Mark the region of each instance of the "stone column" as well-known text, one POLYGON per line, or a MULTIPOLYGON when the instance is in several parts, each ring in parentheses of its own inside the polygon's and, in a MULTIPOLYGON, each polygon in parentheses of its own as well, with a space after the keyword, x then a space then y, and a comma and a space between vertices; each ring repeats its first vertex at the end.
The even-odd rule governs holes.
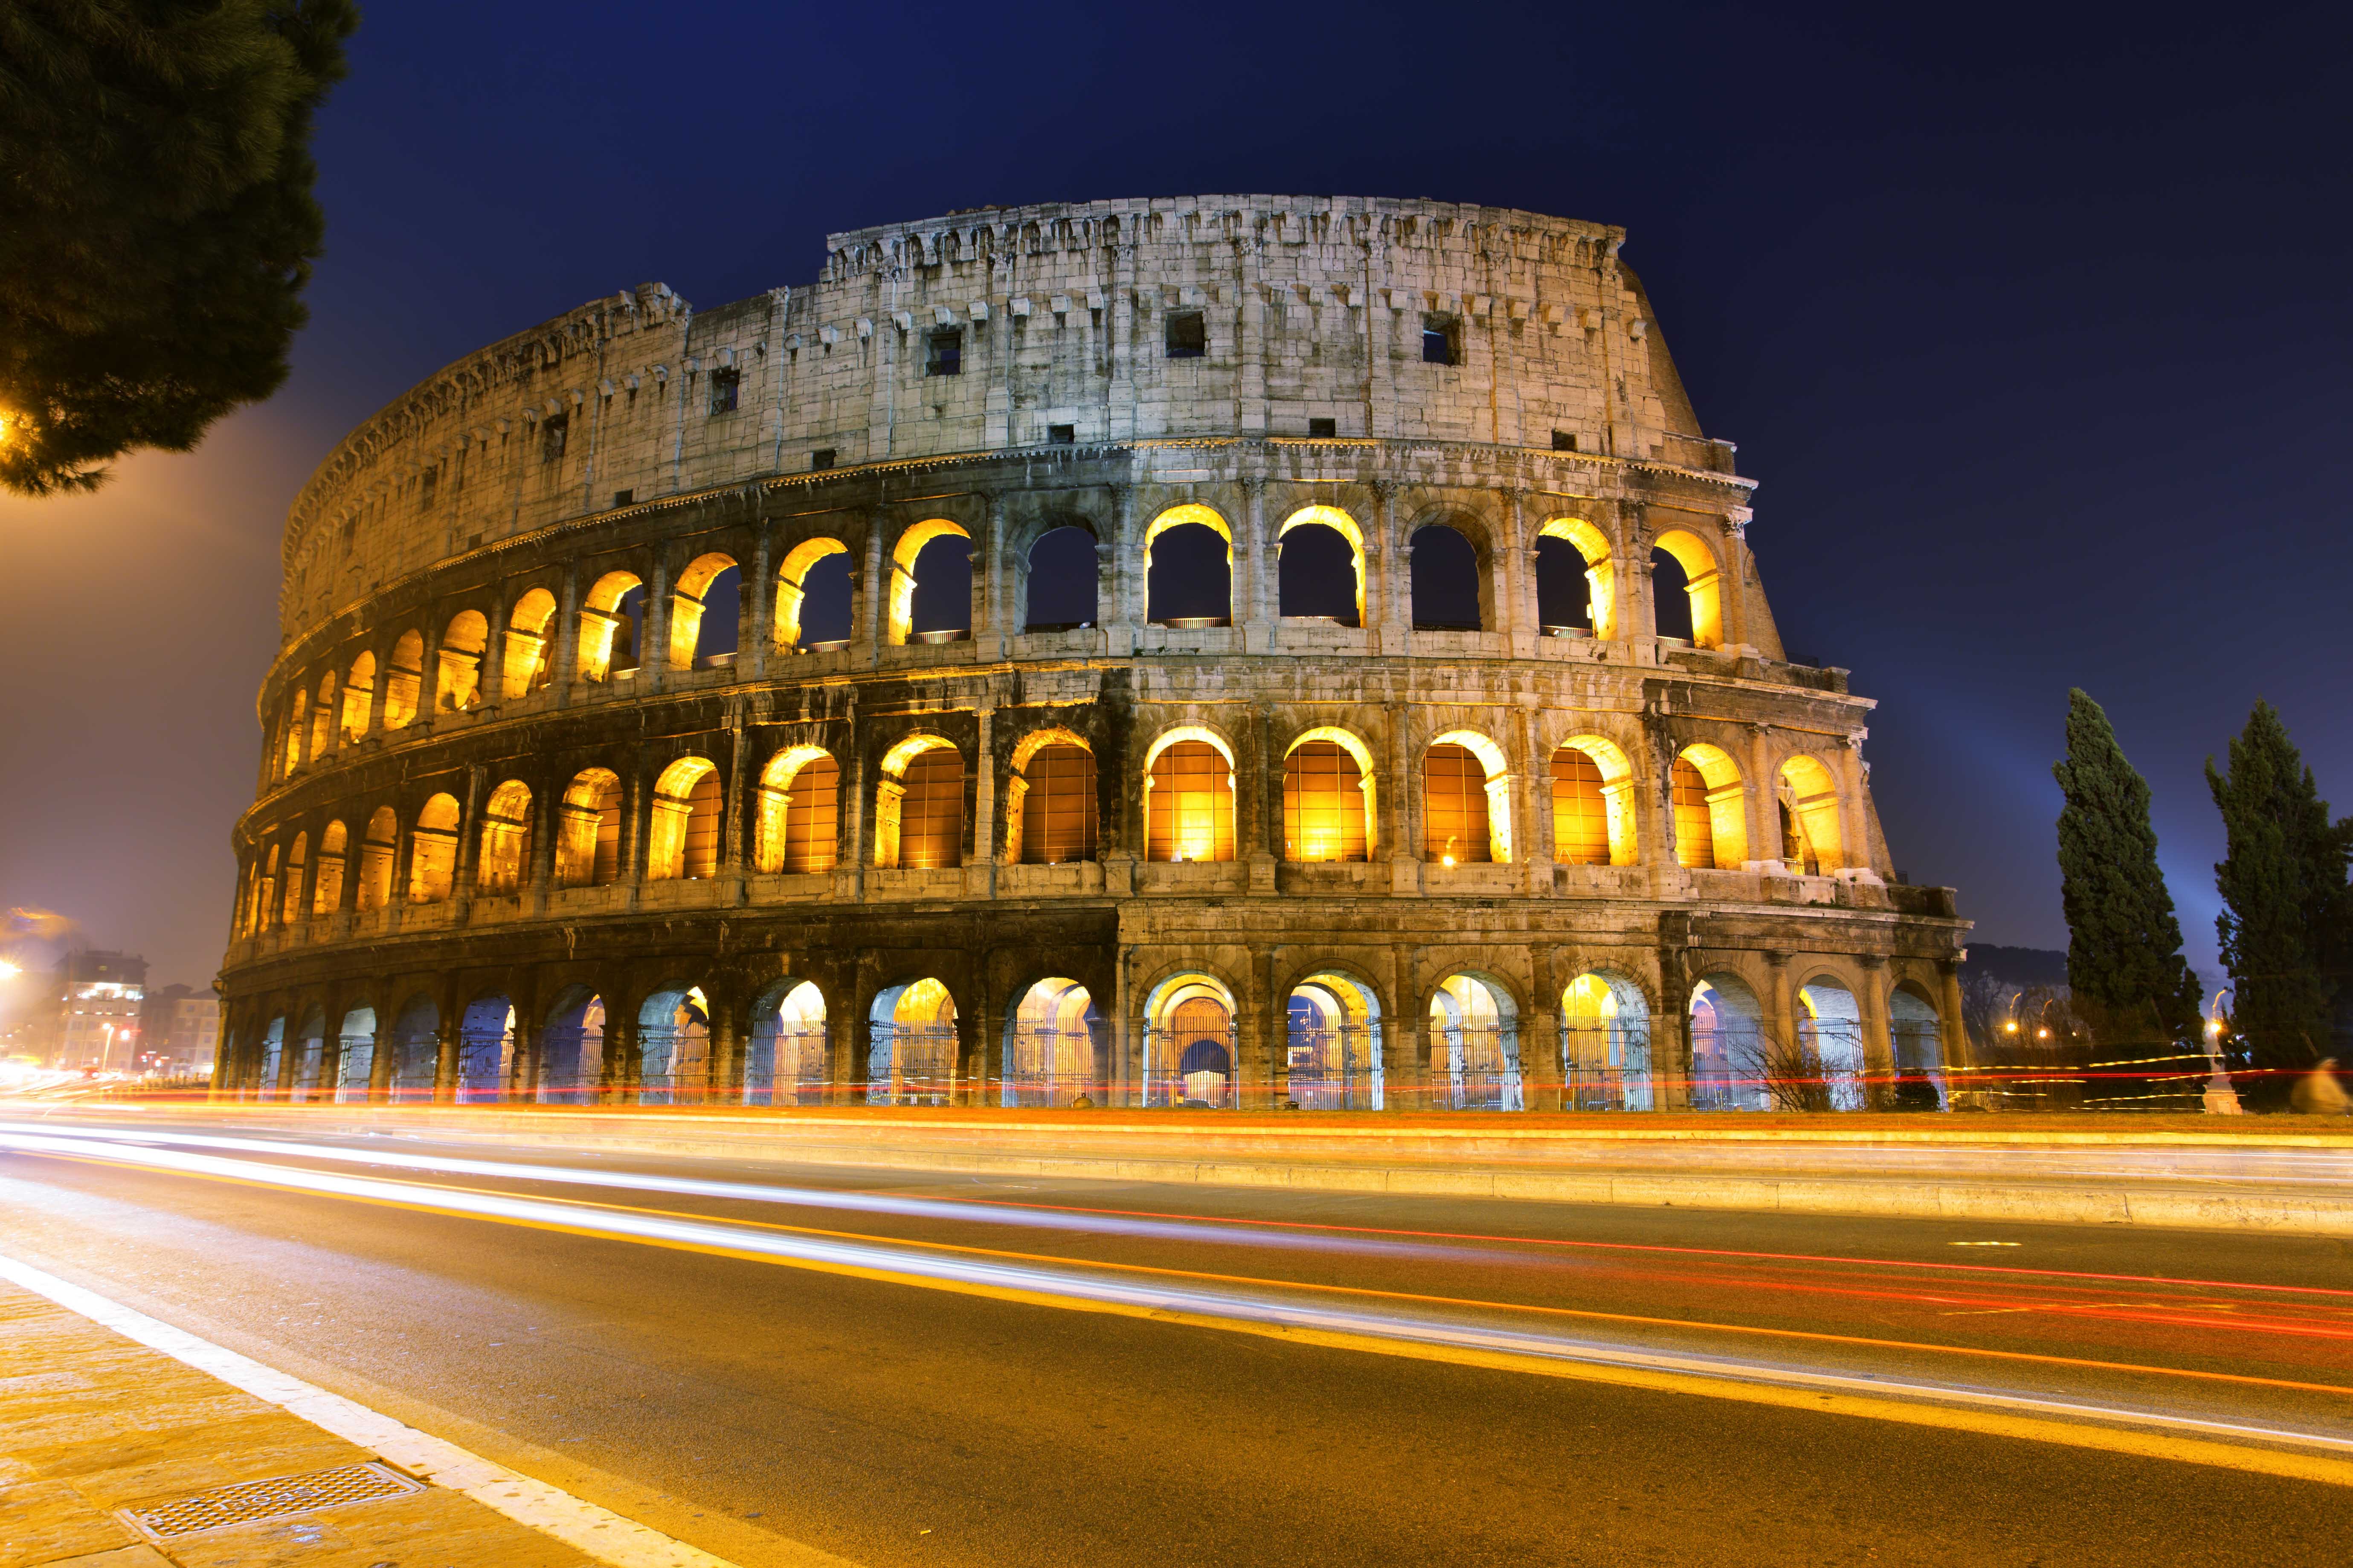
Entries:
POLYGON ((1504 533, 1492 564, 1496 626, 1490 629, 1504 634, 1514 658, 1533 658, 1538 623, 1534 603, 1534 577, 1525 530, 1525 489, 1514 486, 1499 489, 1504 533))
POLYGON ((1263 653, 1272 649, 1274 627, 1279 613, 1279 575, 1275 542, 1268 538, 1264 512, 1264 480, 1248 476, 1240 481, 1245 506, 1237 538, 1247 542, 1241 563, 1244 579, 1240 597, 1244 609, 1241 629, 1241 646, 1246 653, 1263 653))
POLYGON ((740 704, 731 703, 727 721, 728 772, 723 800, 721 874, 731 884, 726 902, 740 903, 743 900, 745 866, 747 805, 744 793, 745 744, 740 704))
POLYGON ((1145 620, 1147 583, 1132 485, 1121 484, 1111 486, 1112 522, 1108 552, 1099 542, 1098 624, 1106 633, 1106 648, 1111 657, 1124 658, 1133 655, 1136 632, 1145 620), (1100 599, 1107 586, 1109 594, 1107 605, 1100 599))
POLYGON ((1865 1103, 1872 1110, 1892 1109, 1894 1103, 1893 1082, 1894 1065, 1888 1010, 1888 976, 1886 960, 1880 954, 1862 954, 1858 960, 1862 971, 1862 984, 1858 995, 1866 1078, 1869 1081, 1865 1103))
POLYGON ((649 839, 647 793, 642 757, 633 753, 625 784, 624 813, 618 853, 621 863, 618 880, 626 890, 629 907, 634 907, 645 880, 649 839))
POLYGON ((483 666, 477 681, 477 701, 480 708, 491 708, 506 700, 507 635, 511 607, 504 598, 504 589, 502 585, 496 588, 486 617, 488 627, 483 656, 483 666))
MULTIPOLYGON (((1749 741, 1746 770, 1750 784, 1747 817, 1749 840, 1747 860, 1752 868, 1764 868, 1766 863, 1783 864, 1784 844, 1781 829, 1777 779, 1771 762, 1772 750, 1765 725, 1748 725, 1749 741)), ((1787 868, 1794 872, 1802 869, 1801 866, 1787 868)))
POLYGON ((973 761, 975 778, 974 820, 970 826, 965 880, 967 897, 993 897, 996 869, 1003 839, 997 822, 997 764, 993 731, 994 705, 985 698, 977 708, 976 754, 973 761))
POLYGON ((1619 564, 1617 583, 1617 637, 1630 645, 1647 642, 1657 637, 1651 578, 1651 544, 1646 529, 1643 502, 1622 499, 1617 505, 1619 526, 1613 554, 1619 564))
POLYGON ((671 595, 667 552, 656 554, 650 582, 646 585, 645 617, 641 629, 638 677, 640 690, 649 693, 660 691, 669 684, 670 651, 671 595))
POLYGON ((1719 599, 1723 645, 1727 647, 1750 645, 1748 601, 1754 576, 1745 537, 1745 528, 1753 514, 1748 509, 1736 509, 1723 515, 1725 560, 1719 573, 1719 599))
POLYGON ((754 679, 766 678, 775 645, 774 621, 776 586, 770 555, 772 527, 764 518, 758 527, 749 579, 743 582, 744 605, 749 630, 739 639, 738 668, 747 666, 754 679))
POLYGON ((1374 608, 1378 633, 1376 646, 1378 652, 1395 657, 1409 650, 1410 615, 1409 548, 1398 536, 1397 511, 1398 484, 1393 480, 1377 478, 1368 484, 1376 502, 1375 528, 1380 542, 1380 595, 1374 608))
POLYGON ((979 658, 989 662, 1005 658, 1011 631, 1006 624, 1015 612, 1008 606, 1005 578, 1008 563, 1005 557, 1006 504, 1003 492, 987 492, 985 535, 978 543, 970 583, 972 639, 979 658))
POLYGON ((1393 1075, 1385 1062, 1385 1077, 1393 1087, 1391 1103, 1400 1111, 1425 1111, 1434 1108, 1430 1083, 1429 1041, 1426 1011, 1422 1006, 1415 953, 1411 947, 1398 945, 1393 952, 1393 1010, 1388 1022, 1391 1030, 1393 1075))
POLYGON ((580 597, 577 562, 567 562, 563 571, 558 611, 549 631, 555 643, 551 654, 551 681, 555 707, 566 706, 571 702, 577 676, 580 597))
MULTIPOLYGON (((461 1009, 445 1005, 440 1010, 435 1032, 436 1058, 432 1099, 435 1104, 455 1103, 459 1077, 459 1062, 463 1034, 463 1013, 461 1009)), ((445 993, 445 1002, 455 993, 445 993)))
POLYGON ((1868 770, 1859 755, 1867 731, 1858 730, 1846 737, 1845 743, 1835 751, 1841 800, 1841 826, 1845 841, 1841 847, 1842 868, 1874 873, 1869 832, 1870 816, 1866 802, 1868 770))
POLYGON ((1767 1020, 1776 1042, 1786 1051, 1794 1051, 1798 1040, 1796 995, 1788 967, 1792 954, 1782 951, 1767 951, 1763 953, 1768 966, 1770 993, 1766 1004, 1770 1009, 1767 1020))
POLYGON ((467 918, 475 889, 479 845, 479 822, 485 770, 478 764, 468 769, 466 795, 462 804, 452 874, 452 923, 463 923, 467 918))
POLYGON ((709 1006, 709 1048, 706 1062, 705 1100, 713 1104, 739 1104, 743 1102, 744 1083, 743 1006, 731 990, 707 993, 709 1006))
POLYGON ((397 1064, 398 1043, 393 1036, 398 1021, 397 988, 388 981, 379 981, 375 991, 380 1004, 376 1011, 366 1097, 370 1103, 385 1103, 390 1100, 397 1064))
POLYGON ((554 887, 554 858, 561 821, 561 802, 565 782, 542 777, 532 805, 533 821, 531 865, 525 870, 529 888, 524 896, 530 913, 543 913, 554 887))
POLYGON ((1388 723, 1388 771, 1391 776, 1383 824, 1388 830, 1387 857, 1390 864, 1390 892, 1399 896, 1418 896, 1421 891, 1421 792, 1416 788, 1418 770, 1414 765, 1411 708, 1393 702, 1386 708, 1388 723))
POLYGON ((1565 1109, 1563 1092, 1562 1039, 1557 1002, 1561 991, 1555 972, 1556 948, 1541 943, 1531 950, 1532 1005, 1520 1030, 1518 1045, 1523 1074, 1525 1105, 1529 1111, 1552 1111, 1565 1109))

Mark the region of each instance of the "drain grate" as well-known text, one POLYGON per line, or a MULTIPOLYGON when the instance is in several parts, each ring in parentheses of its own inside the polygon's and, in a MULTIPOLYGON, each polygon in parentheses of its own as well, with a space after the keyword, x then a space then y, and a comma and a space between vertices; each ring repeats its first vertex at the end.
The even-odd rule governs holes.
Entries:
POLYGON ((422 1485, 379 1464, 361 1463, 314 1472, 227 1485, 188 1497, 123 1509, 121 1515, 153 1539, 171 1540, 231 1526, 310 1512, 324 1508, 409 1494, 422 1490, 422 1485))

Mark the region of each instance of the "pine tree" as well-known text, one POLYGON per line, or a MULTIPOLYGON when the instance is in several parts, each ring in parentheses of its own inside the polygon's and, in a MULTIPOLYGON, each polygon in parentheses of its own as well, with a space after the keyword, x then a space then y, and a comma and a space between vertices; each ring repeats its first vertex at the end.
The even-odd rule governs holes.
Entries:
POLYGON ((2094 1082, 2086 1101, 2137 1109, 2173 1109, 2186 1104, 2206 1068, 2198 1045, 2201 988, 2180 955, 2181 936, 2174 904, 2158 867, 2147 784, 2125 757, 2103 709, 2080 689, 2070 691, 2066 757, 2052 768, 2064 799, 2057 827, 2063 913, 2069 928, 2068 980, 2076 1009, 2092 1026, 2094 1038, 2094 1082))
POLYGON ((2331 824, 2327 806, 2274 709, 2259 700, 2242 732, 2230 742, 2227 775, 2207 759, 2207 778, 2226 832, 2226 859, 2214 868, 2224 908, 2217 921, 2223 962, 2233 981, 2233 1029, 2257 1076, 2250 1096, 2264 1105, 2284 1102, 2293 1076, 2328 1055, 2331 1002, 2343 982, 2348 922, 2353 924, 2353 896, 2347 888, 2348 849, 2353 847, 2353 819, 2331 824))
POLYGON ((272 393, 287 375, 287 348, 306 315, 299 298, 324 235, 309 150, 311 114, 344 69, 343 44, 358 19, 351 0, 8 0, 0 5, 0 486, 31 496, 95 488, 106 461, 137 447, 185 451, 223 412, 272 393))

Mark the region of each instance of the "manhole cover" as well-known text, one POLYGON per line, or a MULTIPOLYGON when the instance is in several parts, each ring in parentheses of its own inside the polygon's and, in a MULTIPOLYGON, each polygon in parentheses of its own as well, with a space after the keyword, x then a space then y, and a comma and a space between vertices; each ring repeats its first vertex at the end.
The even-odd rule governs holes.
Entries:
POLYGON ((310 1512, 324 1508, 414 1493, 423 1489, 422 1485, 377 1463, 361 1463, 314 1472, 227 1485, 188 1497, 122 1509, 121 1516, 153 1538, 169 1540, 240 1524, 310 1512))

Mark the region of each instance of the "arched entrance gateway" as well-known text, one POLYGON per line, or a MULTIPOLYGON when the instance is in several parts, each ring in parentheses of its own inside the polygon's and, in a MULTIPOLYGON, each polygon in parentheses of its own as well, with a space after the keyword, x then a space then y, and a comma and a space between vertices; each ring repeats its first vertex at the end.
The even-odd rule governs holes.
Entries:
POLYGON ((1181 197, 989 208, 838 234, 816 275, 729 305, 646 285, 501 336, 353 432, 292 503, 272 658, 258 695, 252 804, 235 826, 219 1093, 293 1098, 680 1105, 1206 1108, 1345 1115, 1947 1103, 1968 1096, 1954 894, 1897 881, 1865 759, 1873 706, 1840 668, 1791 658, 1761 584, 1804 565, 1750 524, 1755 487, 1691 404, 1614 226, 1502 209, 1356 197, 1181 197), (1280 298, 1238 300, 1200 270, 1205 239, 1280 259, 1280 298), (691 439, 652 435, 684 408, 691 439))

